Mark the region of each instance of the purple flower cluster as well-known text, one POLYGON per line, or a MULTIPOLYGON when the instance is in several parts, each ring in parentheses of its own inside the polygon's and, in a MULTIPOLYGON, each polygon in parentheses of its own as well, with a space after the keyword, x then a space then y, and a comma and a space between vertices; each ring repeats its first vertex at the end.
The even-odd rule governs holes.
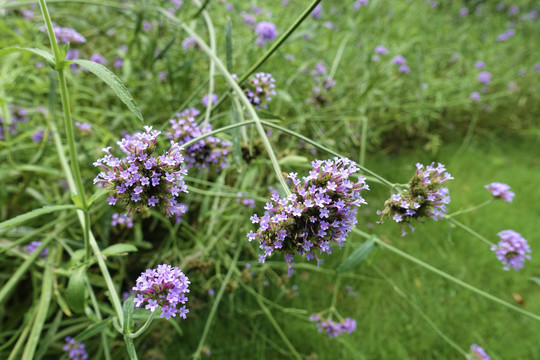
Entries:
POLYGON ((478 81, 486 85, 489 85, 491 81, 492 75, 490 72, 485 71, 478 73, 478 81))
POLYGON ((259 229, 255 232, 251 231, 247 234, 249 241, 256 239, 260 241, 260 248, 265 252, 258 257, 261 263, 275 251, 285 254, 285 259, 289 268, 289 275, 294 271, 291 263, 294 254, 305 255, 308 261, 315 258, 319 265, 323 261, 318 259, 315 251, 319 249, 321 254, 325 252, 331 255, 332 249, 330 245, 334 242, 342 247, 348 234, 357 221, 356 217, 357 207, 367 202, 360 196, 360 191, 369 188, 365 183, 365 178, 359 175, 356 183, 348 179, 359 170, 354 162, 345 158, 335 158, 331 160, 316 160, 312 162, 313 169, 302 180, 298 179, 296 173, 288 173, 288 179, 293 182, 294 188, 291 195, 285 198, 281 198, 275 192, 272 196, 272 202, 267 202, 265 207, 267 211, 263 217, 259 218, 256 214, 251 217, 251 222, 259 224, 259 229))
MULTIPOLYGON (((37 248, 41 245, 41 241, 32 241, 32 242, 25 246, 24 249, 28 251, 31 254, 35 252, 37 248)), ((46 257, 48 254, 48 247, 44 248, 40 254, 41 257, 46 257)))
POLYGON ((124 214, 114 213, 112 216, 111 225, 115 227, 124 225, 129 228, 133 228, 133 217, 129 215, 124 214))
POLYGON ((524 263, 526 259, 531 259, 530 255, 526 255, 531 252, 531 250, 526 240, 518 233, 512 230, 504 230, 498 233, 498 235, 501 239, 498 244, 491 247, 491 250, 495 252, 497 257, 504 265, 504 270, 509 270, 510 267, 517 271, 524 267, 524 263))
MULTIPOLYGON (((204 107, 208 107, 209 102, 209 98, 208 94, 205 94, 202 99, 201 102, 202 103, 204 107)), ((210 98, 211 100, 211 104, 214 105, 217 103, 218 98, 217 94, 212 94, 210 98)))
POLYGON ((330 76, 326 75, 327 69, 326 65, 322 60, 315 65, 315 68, 311 72, 311 73, 316 84, 312 89, 310 96, 306 101, 307 104, 311 104, 317 107, 325 106, 328 102, 327 95, 330 89, 334 87, 336 83, 330 76))
POLYGON ((158 265, 157 269, 148 269, 140 275, 136 282, 136 286, 132 288, 137 294, 134 300, 136 307, 140 307, 146 302, 145 308, 154 312, 156 308, 161 307, 161 318, 169 319, 178 315, 185 319, 186 315, 189 311, 184 304, 189 300, 186 296, 189 291, 188 287, 190 283, 189 279, 183 273, 178 267, 173 267, 169 264, 158 265), (184 305, 180 308, 176 308, 180 304, 184 305))
MULTIPOLYGON (((53 29, 54 34, 58 41, 65 43, 85 43, 86 41, 85 37, 83 36, 75 30, 71 28, 66 28, 55 25, 53 29)), ((46 32, 48 28, 44 27, 41 27, 40 30, 46 32)))
POLYGON ((176 216, 178 222, 182 214, 186 212, 187 207, 177 201, 181 192, 187 193, 187 187, 183 179, 187 172, 186 168, 183 164, 184 159, 180 153, 180 148, 178 144, 172 143, 170 149, 159 156, 153 156, 156 146, 156 140, 160 132, 149 126, 144 126, 146 132, 137 132, 132 136, 128 136, 117 143, 126 156, 120 158, 114 157, 110 152, 111 147, 102 149, 107 155, 94 162, 94 166, 101 166, 105 171, 100 172, 94 180, 94 184, 98 183, 110 191, 109 205, 115 205, 118 201, 127 208, 127 215, 134 211, 148 210, 148 207, 153 207, 163 212, 168 216, 176 216))
POLYGON ((271 101, 272 97, 276 95, 275 86, 275 80, 270 73, 259 72, 252 77, 247 82, 243 84, 244 92, 251 103, 258 109, 262 108, 267 109, 268 107, 267 102, 271 101))
MULTIPOLYGON (((19 123, 26 122, 28 121, 27 110, 19 107, 16 107, 9 103, 9 108, 10 112, 11 122, 7 129, 11 135, 15 135, 17 132, 17 128, 19 123)), ((4 123, 6 122, 0 115, 0 141, 5 140, 5 127, 4 123)))
POLYGON ((82 342, 76 341, 71 337, 67 337, 64 339, 66 343, 63 347, 63 352, 68 352, 68 355, 69 359, 74 360, 84 360, 88 359, 88 355, 86 351, 85 346, 82 342))
POLYGON ((497 41, 502 42, 506 41, 507 40, 515 35, 515 30, 511 28, 511 29, 506 30, 505 32, 499 35, 498 34, 497 41))
POLYGON ((87 135, 91 134, 92 130, 91 128, 91 124, 87 123, 85 123, 75 122, 75 126, 79 129, 82 135, 87 135))
POLYGON ((484 186, 495 198, 500 198, 504 201, 511 203, 515 195, 515 193, 510 190, 510 186, 506 184, 497 182, 494 182, 484 186))
MULTIPOLYGON (((231 144, 211 135, 192 144, 185 149, 185 159, 187 170, 195 166, 199 169, 213 169, 218 172, 222 169, 230 165, 227 161, 227 156, 231 149, 231 144)), ((176 114, 176 118, 170 120, 171 127, 166 137, 171 139, 180 146, 194 139, 212 131, 212 127, 209 123, 197 124, 194 118, 201 113, 194 108, 190 108, 176 114)))
POLYGON ((90 56, 89 60, 103 65, 107 63, 107 61, 105 57, 98 53, 95 53, 90 56))
POLYGON ((271 22, 265 21, 261 21, 255 26, 254 31, 258 37, 255 42, 257 45, 262 46, 267 42, 273 41, 277 35, 277 30, 275 25, 271 22))
MULTIPOLYGON (((427 166, 417 163, 416 166, 417 169, 409 183, 409 189, 399 194, 394 194, 384 203, 385 207, 383 211, 376 211, 381 217, 380 224, 384 218, 390 218, 396 222, 406 224, 414 231, 414 229, 410 223, 412 219, 419 219, 425 217, 430 217, 435 220, 441 219, 446 211, 446 206, 450 201, 449 192, 446 187, 440 186, 445 182, 454 178, 446 171, 444 165, 439 163, 435 168, 435 162, 427 166)), ((404 231, 402 226, 402 235, 407 235, 404 231)))
POLYGON ((402 73, 410 73, 410 69, 408 65, 406 63, 406 59, 401 55, 397 55, 392 59, 392 63, 396 65, 399 65, 398 71, 402 73))
POLYGON ((471 354, 473 356, 472 360, 491 360, 491 357, 487 354, 483 348, 475 344, 472 344, 470 348, 471 354))
POLYGON ((333 338, 342 334, 346 332, 350 334, 356 329, 357 324, 355 320, 347 317, 343 321, 339 322, 335 322, 330 319, 325 321, 321 319, 319 315, 315 314, 310 317, 310 321, 315 321, 319 332, 323 332, 324 329, 330 338, 333 338))

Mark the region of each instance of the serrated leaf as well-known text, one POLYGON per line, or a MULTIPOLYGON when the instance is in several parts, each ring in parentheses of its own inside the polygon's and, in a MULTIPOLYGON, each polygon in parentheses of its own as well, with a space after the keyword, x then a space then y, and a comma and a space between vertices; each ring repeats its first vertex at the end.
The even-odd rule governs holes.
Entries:
POLYGON ((69 63, 80 65, 95 75, 108 85, 115 93, 120 100, 127 106, 130 111, 136 115, 138 119, 144 122, 143 118, 137 103, 133 98, 128 90, 121 80, 112 72, 104 66, 89 60, 77 59, 79 60, 70 60, 69 63))
POLYGON ((39 56, 45 59, 49 64, 53 65, 54 63, 54 56, 50 53, 45 50, 35 48, 19 47, 7 47, 9 48, 0 49, 0 57, 10 54, 10 53, 21 52, 31 53, 39 56))
POLYGON ((54 206, 47 206, 37 209, 31 211, 0 223, 0 231, 8 229, 24 223, 30 220, 43 215, 50 213, 64 210, 75 209, 80 209, 75 205, 56 205, 54 206))
POLYGON ((112 319, 113 318, 109 318, 102 320, 91 325, 76 336, 75 339, 77 341, 84 341, 89 338, 103 331, 110 323, 112 319))
POLYGON ((128 244, 115 244, 113 245, 108 247, 103 250, 102 251, 103 254, 107 256, 108 255, 119 255, 128 252, 135 252, 139 250, 134 245, 128 244))
POLYGON ((348 258, 343 261, 338 267, 336 271, 339 273, 342 273, 347 271, 359 263, 366 258, 373 249, 375 245, 374 239, 374 235, 369 238, 360 246, 351 253, 348 258))
POLYGON ((87 294, 86 283, 86 268, 84 265, 73 270, 69 280, 65 298, 67 303, 70 307, 75 313, 81 313, 84 311, 87 294))

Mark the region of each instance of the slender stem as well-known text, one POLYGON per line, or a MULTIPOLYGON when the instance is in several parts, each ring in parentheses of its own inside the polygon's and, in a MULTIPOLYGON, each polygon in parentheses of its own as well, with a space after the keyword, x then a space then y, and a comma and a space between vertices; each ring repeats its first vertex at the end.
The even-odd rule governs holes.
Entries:
POLYGON ((413 309, 418 313, 439 336, 457 351, 463 355, 463 356, 467 357, 467 353, 458 345, 440 330, 432 320, 411 300, 407 296, 387 275, 374 264, 370 265, 375 269, 378 274, 385 279, 395 292, 402 296, 413 309))
POLYGON ((193 359, 199 359, 201 352, 201 350, 204 345, 210 329, 211 325, 224 292, 233 274, 236 267, 237 261, 243 246, 243 242, 240 242, 230 265, 227 273, 217 294, 213 305, 211 309, 204 327, 202 335, 201 335, 197 349, 193 355, 193 359))
POLYGON ((302 359, 302 358, 284 333, 275 319, 269 310, 259 297, 256 297, 256 300, 263 311, 284 343, 285 343, 296 359, 302 359))
POLYGON ((181 26, 190 36, 194 38, 200 47, 209 57, 213 58, 218 69, 234 92, 236 92, 240 100, 243 104, 251 117, 255 122, 256 128, 263 142, 277 177, 287 195, 291 194, 289 187, 286 182, 274 151, 271 145, 259 118, 254 108, 238 84, 233 78, 219 58, 215 55, 205 42, 192 30, 182 22, 181 26))
MULTIPOLYGON (((209 122, 213 106, 212 101, 212 96, 214 92, 214 86, 215 64, 213 58, 210 58, 209 75, 208 97, 207 102, 204 124, 209 122)), ((209 36, 210 48, 213 54, 216 54, 216 46, 215 33, 212 21, 207 11, 203 11, 203 16, 207 25, 209 36)))
MULTIPOLYGON (((344 157, 344 156, 316 142, 311 139, 293 131, 288 129, 264 120, 260 120, 261 123, 265 125, 279 130, 290 135, 298 138, 314 146, 335 156, 340 157, 344 157)), ((364 167, 360 165, 357 165, 360 169, 371 176, 377 180, 381 183, 393 188, 395 185, 379 175, 364 167)))
POLYGON ((488 245, 491 246, 496 245, 480 234, 476 232, 464 224, 452 218, 448 218, 447 220, 451 223, 456 225, 481 240, 488 245))
POLYGON ((444 217, 448 220, 449 220, 455 216, 474 211, 491 203, 496 199, 494 198, 492 198, 478 205, 465 209, 457 211, 453 213, 449 214, 444 217))
POLYGON ((45 0, 39 0, 39 5, 46 25, 49 38, 52 50, 56 61, 58 66, 58 62, 61 58, 60 49, 53 31, 52 23, 51 19, 45 0))
POLYGON ((490 294, 469 284, 446 273, 406 253, 383 241, 376 237, 372 239, 378 244, 398 255, 432 272, 457 284, 490 300, 536 320, 540 321, 540 315, 538 315, 522 309, 509 303, 490 294))
POLYGON ((126 335, 131 338, 136 338, 142 335, 142 333, 148 329, 152 322, 154 317, 155 312, 151 312, 150 315, 143 326, 138 330, 134 333, 130 333, 126 335))
POLYGON ((365 166, 365 162, 367 143, 368 122, 368 118, 364 115, 362 118, 361 142, 360 147, 360 157, 359 162, 360 166, 365 166))

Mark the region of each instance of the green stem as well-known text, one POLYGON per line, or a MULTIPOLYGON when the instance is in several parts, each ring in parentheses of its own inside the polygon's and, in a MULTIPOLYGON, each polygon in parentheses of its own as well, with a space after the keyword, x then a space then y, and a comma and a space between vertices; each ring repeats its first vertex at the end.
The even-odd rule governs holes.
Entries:
POLYGON ((237 82, 236 82, 228 71, 226 67, 216 55, 212 51, 204 41, 192 30, 182 22, 181 26, 190 36, 194 38, 200 47, 207 55, 213 59, 218 69, 222 74, 224 78, 238 96, 240 100, 255 123, 256 128, 263 142, 277 177, 287 195, 292 194, 286 182, 274 151, 271 145, 259 118, 253 106, 249 101, 237 82))
POLYGON ((459 227, 468 232, 472 235, 476 237, 481 240, 488 245, 491 246, 495 245, 494 243, 490 241, 486 238, 473 230, 464 224, 452 218, 447 218, 445 215, 445 219, 446 219, 451 223, 459 227))
POLYGON ((69 100, 67 88, 63 71, 63 61, 52 27, 52 22, 46 5, 45 0, 39 0, 43 17, 47 27, 52 48, 55 55, 55 59, 57 70, 60 86, 64 115, 64 119, 71 161, 73 169, 71 169, 64 156, 61 141, 55 130, 53 133, 55 143, 63 169, 66 174, 70 191, 74 194, 78 194, 81 205, 84 211, 78 210, 77 214, 84 231, 85 253, 86 260, 88 261, 90 257, 90 247, 94 251, 98 264, 108 288, 109 292, 109 297, 119 319, 120 324, 123 324, 123 316, 122 307, 116 290, 113 283, 103 256, 95 239, 90 229, 90 223, 86 196, 83 185, 80 170, 78 165, 73 132, 73 126, 69 106, 69 100))
POLYGON ((522 309, 509 303, 490 294, 471 285, 448 274, 410 255, 375 237, 373 239, 377 244, 410 261, 434 273, 463 287, 488 299, 531 318, 540 321, 540 315, 535 314, 522 309))
MULTIPOLYGON (((215 64, 213 58, 210 58, 209 75, 208 99, 206 108, 204 124, 208 123, 210 119, 211 112, 213 107, 212 100, 212 96, 214 92, 214 86, 215 64)), ((209 32, 210 48, 213 54, 216 55, 216 45, 215 34, 213 24, 211 19, 207 12, 208 11, 203 11, 203 16, 207 25, 208 31, 209 32)))
POLYGON ((368 122, 368 118, 364 115, 362 118, 361 142, 360 147, 360 157, 359 162, 360 166, 365 166, 365 162, 367 143, 368 122))
MULTIPOLYGON (((259 121, 266 126, 274 128, 290 135, 298 138, 314 146, 335 156, 340 157, 346 157, 324 146, 319 144, 311 139, 293 131, 275 124, 262 120, 259 121)), ((395 185, 379 175, 364 167, 360 165, 357 166, 367 174, 371 176, 375 179, 381 183, 393 188, 395 185)))
POLYGON ((198 344, 197 349, 193 355, 193 359, 199 359, 201 352, 201 350, 204 345, 210 329, 211 325, 224 292, 234 272, 237 262, 239 256, 243 246, 243 242, 240 242, 230 265, 228 271, 218 292, 214 301, 214 303, 209 314, 204 328, 198 344))
POLYGON ((151 312, 150 315, 143 326, 138 330, 134 333, 125 334, 128 336, 128 337, 133 339, 138 337, 142 335, 149 327, 151 324, 154 317, 155 312, 151 312))
POLYGON ((491 199, 484 202, 478 205, 465 209, 457 211, 453 213, 449 214, 444 217, 448 220, 449 220, 455 216, 474 211, 491 203, 495 200, 495 198, 491 198, 491 199))
POLYGON ((458 345, 441 331, 436 325, 416 304, 412 302, 402 290, 385 274, 375 265, 373 263, 371 266, 375 269, 377 273, 387 281, 391 286, 394 291, 404 298, 407 302, 428 324, 435 332, 438 335, 446 342, 456 350, 464 356, 467 357, 467 353, 458 345))

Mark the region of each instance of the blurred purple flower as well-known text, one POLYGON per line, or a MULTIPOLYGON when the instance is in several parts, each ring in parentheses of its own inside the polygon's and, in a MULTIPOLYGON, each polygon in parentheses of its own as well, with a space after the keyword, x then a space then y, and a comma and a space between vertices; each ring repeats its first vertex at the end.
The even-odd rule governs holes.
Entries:
POLYGON ((473 357, 471 360, 491 360, 491 357, 486 353, 484 349, 477 345, 476 344, 472 344, 470 348, 471 353, 473 357))
POLYGON ((474 66, 478 69, 482 69, 485 68, 485 63, 482 61, 476 61, 474 66))
POLYGON ((472 92, 470 95, 470 97, 473 101, 478 102, 480 101, 481 97, 479 93, 477 92, 472 92))
POLYGON ((392 63, 398 65, 402 65, 406 63, 406 59, 401 55, 397 55, 392 59, 392 63))
POLYGON ((493 75, 489 72, 485 71, 478 73, 478 81, 486 85, 490 84, 492 76, 493 75))
POLYGON ((273 41, 277 35, 277 30, 275 24, 267 21, 263 21, 258 23, 255 27, 254 31, 257 36, 256 43, 257 45, 262 46, 267 42, 273 41))
POLYGON ((518 233, 512 230, 503 230, 497 234, 501 239, 498 244, 491 247, 491 250, 495 252, 497 257, 504 265, 504 270, 508 270, 512 268, 517 271, 523 268, 525 260, 530 259, 530 255, 528 255, 531 251, 526 239, 525 239, 518 233))
POLYGON ((515 195, 515 193, 510 190, 510 186, 504 183, 496 182, 494 182, 484 186, 495 198, 500 198, 504 201, 511 203, 515 195))
POLYGON ((385 55, 388 54, 388 50, 386 49, 387 48, 381 45, 379 45, 375 48, 374 52, 381 55, 385 55))
POLYGON ((319 19, 322 17, 322 4, 318 4, 313 10, 311 13, 311 14, 313 18, 318 20, 319 19))
MULTIPOLYGON (((202 99, 201 102, 202 103, 204 107, 208 107, 208 94, 205 94, 202 99)), ((212 94, 211 97, 211 104, 214 105, 217 103, 218 98, 217 94, 212 94)))

